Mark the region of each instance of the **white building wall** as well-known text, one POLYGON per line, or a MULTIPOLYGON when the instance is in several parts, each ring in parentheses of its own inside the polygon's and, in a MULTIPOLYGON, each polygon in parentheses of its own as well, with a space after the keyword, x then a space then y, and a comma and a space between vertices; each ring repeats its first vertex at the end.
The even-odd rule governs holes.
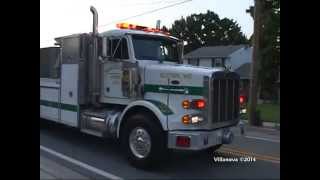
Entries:
POLYGON ((183 64, 188 64, 188 60, 187 59, 183 59, 183 64))
POLYGON ((249 48, 242 48, 238 50, 231 54, 227 60, 226 61, 226 66, 231 68, 231 71, 233 71, 238 68, 245 63, 251 62, 252 60, 252 47, 247 47, 249 48))
POLYGON ((212 59, 207 58, 203 58, 199 60, 199 66, 208 67, 212 67, 212 59))

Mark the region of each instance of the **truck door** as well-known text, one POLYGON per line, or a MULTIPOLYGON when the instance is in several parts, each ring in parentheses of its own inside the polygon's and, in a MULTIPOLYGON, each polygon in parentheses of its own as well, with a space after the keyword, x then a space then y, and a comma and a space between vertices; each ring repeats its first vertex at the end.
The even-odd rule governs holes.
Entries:
POLYGON ((78 108, 79 110, 78 103, 78 71, 79 65, 77 64, 62 64, 61 71, 61 122, 70 126, 77 127, 78 125, 78 108))
POLYGON ((127 39, 124 37, 114 37, 108 39, 108 54, 110 54, 111 58, 105 62, 103 66, 102 89, 102 101, 105 101, 111 103, 120 103, 122 99, 123 100, 127 100, 128 98, 123 95, 122 88, 122 70, 123 62, 128 61, 129 61, 128 46, 127 39))

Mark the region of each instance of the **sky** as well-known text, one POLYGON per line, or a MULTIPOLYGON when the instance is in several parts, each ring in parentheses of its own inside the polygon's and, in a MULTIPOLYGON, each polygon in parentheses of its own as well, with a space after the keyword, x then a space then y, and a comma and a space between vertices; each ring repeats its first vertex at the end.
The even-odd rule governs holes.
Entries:
POLYGON ((99 27, 98 31, 101 32, 116 28, 116 24, 120 22, 124 22, 151 27, 156 27, 156 20, 161 20, 161 26, 171 27, 174 21, 176 20, 194 13, 204 13, 208 10, 212 11, 218 14, 220 18, 227 18, 234 19, 239 25, 243 33, 249 38, 253 32, 253 20, 250 15, 245 12, 250 6, 254 4, 254 0, 190 0, 184 3, 157 11, 154 10, 164 7, 184 1, 185 0, 40 0, 40 47, 52 46, 55 43, 53 38, 78 33, 92 32, 92 15, 89 9, 92 4, 97 9, 99 17, 99 27), (132 18, 122 21, 118 21, 121 20, 150 11, 153 12, 145 15, 132 18))

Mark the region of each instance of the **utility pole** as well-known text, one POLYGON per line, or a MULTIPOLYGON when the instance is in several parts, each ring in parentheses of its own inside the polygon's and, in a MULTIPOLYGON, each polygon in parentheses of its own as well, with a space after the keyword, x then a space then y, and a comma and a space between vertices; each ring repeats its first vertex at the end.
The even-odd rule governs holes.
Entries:
POLYGON ((262 4, 262 0, 255 0, 254 11, 254 24, 253 45, 252 61, 251 68, 251 79, 250 83, 249 102, 249 124, 252 125, 260 125, 260 123, 256 117, 256 112, 258 88, 258 77, 259 61, 261 57, 260 54, 260 47, 261 27, 261 16, 262 4))
POLYGON ((160 25, 161 21, 159 20, 157 20, 156 25, 156 29, 160 29, 160 25))

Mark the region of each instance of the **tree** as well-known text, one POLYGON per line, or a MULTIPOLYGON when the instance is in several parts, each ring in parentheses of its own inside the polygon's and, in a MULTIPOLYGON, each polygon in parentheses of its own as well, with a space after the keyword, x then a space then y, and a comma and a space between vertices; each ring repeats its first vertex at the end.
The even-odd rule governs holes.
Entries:
MULTIPOLYGON (((262 0, 262 17, 261 38, 260 36, 261 42, 260 40, 261 54, 260 67, 258 73, 259 79, 258 81, 262 96, 265 96, 262 98, 273 99, 278 94, 275 87, 275 83, 279 75, 280 67, 280 0, 262 0)), ((253 18, 254 7, 250 7, 247 11, 253 18)), ((251 43, 252 39, 252 35, 249 40, 251 43)))
POLYGON ((184 49, 186 53, 196 49, 203 46, 231 45, 246 44, 249 42, 246 37, 242 32, 240 27, 237 22, 231 19, 226 18, 220 19, 218 15, 213 12, 208 10, 207 13, 193 14, 185 18, 181 16, 181 19, 175 21, 169 31, 172 35, 177 37, 187 42, 187 43, 184 49))
POLYGON ((278 79, 280 68, 280 0, 264 0, 263 6, 262 19, 262 26, 261 49, 261 60, 259 72, 259 82, 262 92, 263 98, 271 99, 275 99, 277 95, 277 90, 275 87, 275 83, 278 79))

